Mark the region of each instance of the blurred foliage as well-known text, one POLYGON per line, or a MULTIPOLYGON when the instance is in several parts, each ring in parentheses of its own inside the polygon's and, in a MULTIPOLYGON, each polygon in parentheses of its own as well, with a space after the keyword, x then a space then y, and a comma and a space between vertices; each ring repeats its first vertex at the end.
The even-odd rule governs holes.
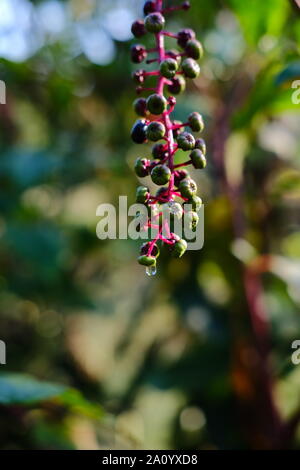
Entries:
MULTIPOLYGON (((216 0, 208 2, 193 0, 190 12, 171 14, 168 25, 171 30, 189 26, 195 29, 206 50, 201 76, 178 101, 175 119, 182 119, 197 107, 204 116, 209 165, 205 172, 195 173, 205 205, 205 248, 188 254, 181 260, 162 259, 157 277, 149 280, 135 261, 139 242, 128 240, 99 241, 96 236, 96 207, 103 202, 118 204, 118 195, 127 195, 132 204, 137 183, 132 167, 140 151, 145 157, 149 149, 132 145, 128 134, 135 116, 131 105, 134 95, 129 58, 130 20, 141 15, 142 1, 14 0, 11 20, 2 3, 0 26, 0 77, 7 85, 7 105, 0 105, 0 316, 0 338, 7 344, 7 365, 0 367, 0 445, 1 449, 124 448, 237 449, 270 447, 268 432, 273 423, 264 421, 265 408, 257 374, 259 362, 243 280, 243 268, 256 256, 267 254, 272 258, 271 268, 263 276, 263 299, 270 323, 272 350, 269 369, 274 378, 274 401, 286 421, 299 408, 300 368, 291 363, 291 343, 299 336, 300 264, 299 174, 300 170, 299 105, 293 104, 291 83, 299 77, 299 49, 300 33, 299 10, 292 0, 216 0), (233 229, 234 200, 247 224, 240 237, 233 229), (26 6, 29 15, 20 14, 26 6)), ((287 445, 300 448, 300 433, 287 445)))

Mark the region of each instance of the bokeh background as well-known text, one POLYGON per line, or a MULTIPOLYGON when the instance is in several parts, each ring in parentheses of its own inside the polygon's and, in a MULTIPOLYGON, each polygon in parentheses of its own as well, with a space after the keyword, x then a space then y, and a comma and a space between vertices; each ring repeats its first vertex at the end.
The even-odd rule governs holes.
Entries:
POLYGON ((6 82, 7 104, 0 104, 0 315, 0 339, 7 343, 7 365, 0 365, 0 448, 5 449, 227 449, 300 448, 300 367, 291 362, 292 342, 300 338, 300 165, 299 104, 292 103, 292 82, 300 77, 300 34, 299 9, 293 0, 193 0, 190 12, 169 15, 168 28, 174 32, 183 27, 194 28, 205 49, 201 76, 188 86, 187 94, 179 98, 175 118, 184 120, 189 111, 203 112, 208 150, 208 169, 194 174, 205 204, 205 242, 203 250, 187 253, 181 261, 162 257, 157 275, 149 279, 136 261, 139 242, 128 240, 99 241, 96 236, 96 207, 103 202, 117 204, 119 195, 128 195, 129 203, 133 203, 137 181, 133 171, 133 160, 140 154, 147 157, 149 148, 133 145, 128 134, 135 118, 131 104, 135 96, 130 74, 135 68, 129 60, 131 22, 142 15, 142 0, 0 0, 0 79, 6 82))

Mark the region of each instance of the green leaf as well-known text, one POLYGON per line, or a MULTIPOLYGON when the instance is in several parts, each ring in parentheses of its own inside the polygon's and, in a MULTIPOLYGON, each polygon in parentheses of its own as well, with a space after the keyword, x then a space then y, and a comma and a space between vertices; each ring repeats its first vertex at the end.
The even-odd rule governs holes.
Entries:
POLYGON ((280 36, 283 27, 286 21, 288 12, 290 8, 287 1, 277 0, 249 0, 245 2, 238 0, 229 0, 229 4, 231 5, 239 20, 245 36, 246 41, 255 48, 257 48, 257 42, 263 35, 280 36))

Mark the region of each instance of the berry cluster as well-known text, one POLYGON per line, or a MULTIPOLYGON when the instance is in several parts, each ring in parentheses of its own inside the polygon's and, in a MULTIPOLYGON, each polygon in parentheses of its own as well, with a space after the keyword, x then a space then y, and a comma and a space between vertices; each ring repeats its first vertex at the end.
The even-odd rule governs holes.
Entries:
POLYGON ((160 252, 157 241, 168 247, 174 257, 180 258, 186 250, 188 244, 173 232, 170 220, 187 218, 191 228, 195 228, 199 219, 197 214, 203 201, 196 195, 197 186, 183 166, 190 165, 199 170, 206 167, 206 147, 203 139, 194 137, 186 128, 194 132, 201 132, 204 127, 202 116, 197 112, 190 113, 185 123, 173 120, 171 116, 176 104, 176 98, 173 96, 185 91, 186 79, 194 79, 200 74, 200 67, 196 61, 202 57, 203 51, 201 43, 195 38, 195 32, 190 29, 182 29, 176 34, 165 30, 165 13, 179 9, 186 10, 191 6, 187 0, 179 6, 163 8, 163 0, 147 0, 144 5, 145 20, 137 20, 132 25, 132 33, 137 39, 148 33, 155 34, 155 48, 147 50, 141 43, 131 47, 131 60, 135 63, 157 63, 157 69, 152 71, 138 69, 132 74, 137 86, 136 90, 138 95, 150 91, 149 97, 139 97, 133 102, 134 109, 139 118, 134 124, 131 131, 131 139, 139 145, 149 141, 154 143, 152 150, 152 158, 138 158, 135 163, 135 171, 138 177, 150 176, 153 183, 162 187, 152 196, 147 186, 138 186, 136 201, 146 205, 149 216, 142 230, 154 229, 156 234, 152 240, 142 245, 138 262, 147 267, 146 272, 151 275, 156 273, 156 261, 160 252), (181 51, 175 50, 166 51, 164 41, 165 36, 175 39, 181 51), (189 158, 185 163, 175 164, 175 154, 180 149, 189 153, 189 158), (144 83, 151 76, 158 77, 155 88, 145 88, 144 83), (162 217, 167 211, 170 217, 166 220, 162 217), (147 58, 152 53, 157 55, 153 58, 147 58), (164 97, 165 87, 169 97, 164 97))

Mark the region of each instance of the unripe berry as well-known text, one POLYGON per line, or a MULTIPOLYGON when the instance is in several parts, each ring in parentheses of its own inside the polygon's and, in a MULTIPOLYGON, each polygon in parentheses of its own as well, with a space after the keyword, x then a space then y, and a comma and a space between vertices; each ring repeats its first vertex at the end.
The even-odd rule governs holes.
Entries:
POLYGON ((163 28, 165 24, 165 19, 162 14, 158 12, 154 12, 147 15, 145 19, 145 27, 148 32, 153 33, 159 33, 163 28))
POLYGON ((171 171, 168 166, 164 165, 157 165, 152 169, 151 174, 151 178, 154 183, 161 186, 167 183, 170 179, 171 175, 171 171))
POLYGON ((196 195, 192 195, 194 196, 190 197, 186 203, 184 203, 184 207, 187 204, 192 206, 193 211, 198 212, 199 212, 200 209, 202 205, 202 199, 196 195))
POLYGON ((161 62, 160 67, 160 71, 163 76, 170 79, 174 77, 178 69, 178 64, 176 60, 171 58, 168 58, 161 62))
POLYGON ((204 124, 202 116, 197 112, 193 112, 188 116, 188 120, 190 128, 195 132, 202 132, 204 128, 204 124))
POLYGON ((144 158, 139 158, 137 159, 136 159, 134 167, 136 175, 140 177, 144 177, 148 175, 149 173, 149 169, 150 161, 144 158))
POLYGON ((155 266, 156 264, 156 258, 152 256, 149 256, 143 255, 139 257, 138 256, 138 260, 139 264, 146 266, 155 266))
POLYGON ((145 117, 147 113, 147 109, 146 100, 145 98, 138 98, 133 102, 133 106, 134 110, 138 116, 145 117))
POLYGON ((157 141, 164 137, 165 133, 166 132, 165 127, 162 123, 154 121, 147 126, 146 133, 146 137, 151 141, 157 141))
POLYGON ((131 47, 131 59, 133 63, 140 63, 147 57, 147 53, 146 48, 142 45, 135 45, 131 47))
POLYGON ((150 196, 150 194, 148 188, 143 186, 139 186, 136 191, 136 202, 139 203, 143 204, 147 202, 150 196))
POLYGON ((195 169, 202 169, 206 167, 206 159, 203 153, 199 149, 195 149, 191 152, 190 157, 190 158, 195 169))
POLYGON ((150 161, 149 159, 150 164, 149 165, 149 173, 151 172, 153 168, 161 163, 160 160, 156 159, 158 160, 154 160, 150 161))
POLYGON ((146 142, 147 138, 146 133, 147 126, 145 120, 137 120, 134 124, 131 131, 131 137, 134 142, 138 144, 142 144, 142 143, 146 142))
POLYGON ((195 32, 191 29, 187 28, 179 31, 177 37, 177 41, 178 45, 184 49, 188 41, 195 38, 195 32))
POLYGON ((187 242, 183 239, 179 239, 181 240, 176 241, 172 247, 171 249, 172 255, 173 257, 178 258, 182 257, 182 256, 185 252, 187 248, 187 242))
POLYGON ((196 194, 197 190, 197 186, 195 182, 195 181, 190 178, 185 178, 180 182, 179 189, 182 196, 189 199, 196 194))
POLYGON ((131 29, 132 34, 136 37, 141 37, 146 34, 146 30, 145 28, 144 21, 142 20, 137 20, 133 22, 131 29))
POLYGON ((186 82, 184 78, 185 77, 179 76, 172 78, 172 84, 168 85, 168 91, 171 93, 176 95, 181 93, 185 90, 186 86, 186 82))
POLYGON ((185 151, 192 150, 194 149, 195 144, 195 140, 193 135, 187 132, 182 132, 184 133, 179 134, 177 138, 177 141, 178 147, 185 151))
POLYGON ((193 211, 190 211, 185 214, 185 218, 187 221, 188 225, 190 229, 195 230, 196 227, 199 221, 199 217, 197 213, 193 211))
POLYGON ((200 73, 200 66, 191 58, 185 58, 181 65, 185 76, 188 78, 189 78, 193 79, 198 77, 200 73))
POLYGON ((157 94, 151 94, 147 99, 147 108, 150 113, 155 115, 159 115, 163 113, 167 108, 167 101, 165 97, 164 99, 164 96, 157 94))
POLYGON ((145 2, 143 10, 145 15, 149 15, 148 14, 156 11, 156 1, 154 0, 149 0, 145 2))
POLYGON ((167 146, 165 144, 157 143, 152 148, 152 153, 153 157, 158 159, 161 160, 167 158, 168 154, 167 146))
POLYGON ((197 140, 196 138, 195 144, 195 148, 196 148, 202 151, 203 154, 206 155, 206 145, 204 139, 200 138, 198 138, 197 140))
MULTIPOLYGON (((151 244, 151 242, 144 242, 140 249, 140 255, 147 255, 149 249, 151 244)), ((151 253, 151 257, 155 257, 156 258, 160 255, 160 251, 158 245, 155 243, 152 247, 151 253)))
POLYGON ((185 51, 188 57, 192 58, 196 60, 200 59, 203 55, 203 48, 201 43, 195 39, 192 39, 188 41, 185 47, 185 51))
POLYGON ((174 185, 177 187, 179 187, 181 181, 189 176, 188 171, 186 170, 178 170, 174 172, 174 185))

